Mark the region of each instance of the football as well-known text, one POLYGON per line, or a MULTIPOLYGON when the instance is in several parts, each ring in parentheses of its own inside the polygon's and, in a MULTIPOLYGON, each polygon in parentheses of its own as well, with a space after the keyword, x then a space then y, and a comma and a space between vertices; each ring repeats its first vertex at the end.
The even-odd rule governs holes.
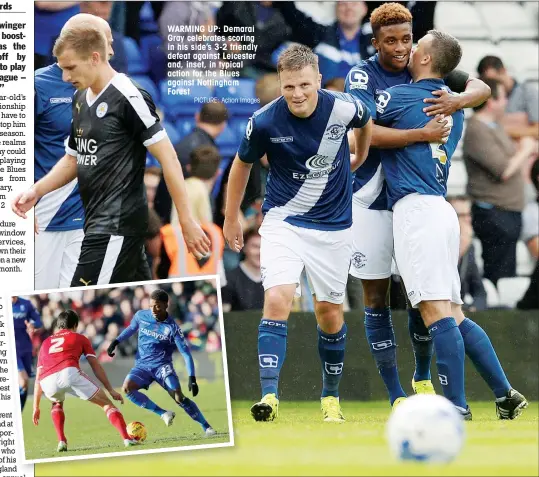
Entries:
POLYGON ((464 444, 465 432, 463 418, 453 404, 443 396, 418 394, 410 397, 396 407, 389 419, 386 430, 389 446, 392 453, 398 460, 408 460, 426 462, 449 462, 456 458, 464 444))
POLYGON ((135 421, 128 424, 126 429, 128 434, 129 434, 130 438, 134 439, 140 442, 142 442, 146 439, 147 435, 147 431, 144 425, 141 422, 135 421))

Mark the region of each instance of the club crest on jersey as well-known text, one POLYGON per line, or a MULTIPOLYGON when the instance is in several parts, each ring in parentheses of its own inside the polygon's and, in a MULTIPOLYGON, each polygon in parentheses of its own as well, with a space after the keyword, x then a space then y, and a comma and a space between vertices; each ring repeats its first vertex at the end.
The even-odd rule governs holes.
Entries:
POLYGON ((338 141, 342 139, 342 138, 346 133, 346 128, 344 125, 338 124, 333 124, 327 128, 324 137, 332 141, 338 141))
POLYGON ((355 252, 352 257, 352 263, 354 267, 354 268, 359 269, 363 268, 366 264, 366 259, 365 255, 360 252, 355 252))
POLYGON ((103 102, 99 104, 96 109, 96 114, 98 118, 100 118, 104 117, 108 110, 108 104, 105 102, 103 102))
POLYGON ((167 328, 165 328, 163 332, 165 336, 168 336, 170 334, 170 330, 167 326, 167 328))

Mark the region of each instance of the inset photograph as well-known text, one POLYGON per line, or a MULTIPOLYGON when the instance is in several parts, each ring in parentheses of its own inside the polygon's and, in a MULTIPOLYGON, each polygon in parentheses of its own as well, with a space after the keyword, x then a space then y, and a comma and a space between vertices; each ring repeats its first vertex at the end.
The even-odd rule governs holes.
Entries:
POLYGON ((29 463, 205 448, 233 446, 233 438, 219 287, 216 279, 200 279, 188 281, 149 282, 113 287, 93 287, 12 297, 13 341, 16 352, 25 460, 29 463))

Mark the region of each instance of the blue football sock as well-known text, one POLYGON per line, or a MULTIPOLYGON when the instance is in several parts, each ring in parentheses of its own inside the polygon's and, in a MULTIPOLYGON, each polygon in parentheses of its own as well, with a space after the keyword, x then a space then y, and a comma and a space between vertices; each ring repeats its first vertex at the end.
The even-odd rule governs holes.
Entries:
POLYGON ((204 430, 205 430, 211 427, 198 407, 195 402, 186 397, 185 397, 183 401, 179 404, 186 413, 195 421, 201 424, 204 430))
POLYGON ((149 410, 160 416, 164 414, 166 411, 158 406, 144 394, 137 390, 129 392, 126 396, 130 401, 139 407, 149 410))
POLYGON ((408 324, 409 332, 413 348, 415 360, 415 370, 413 378, 416 382, 424 380, 431 380, 431 375, 430 370, 433 353, 434 352, 432 339, 428 332, 428 330, 424 323, 420 313, 418 309, 408 308, 408 324))
POLYGON ((375 360, 379 372, 383 380, 388 392, 391 405, 398 397, 405 397, 406 395, 400 383, 397 366, 396 355, 396 344, 391 317, 391 311, 389 307, 385 308, 377 309, 365 307, 365 331, 370 350, 375 360))
POLYGON ((20 396, 20 401, 21 411, 23 410, 26 402, 28 393, 27 389, 23 389, 22 387, 19 388, 20 396))
POLYGON ((439 378, 445 397, 451 401, 454 405, 465 409, 467 408, 464 385, 464 341, 454 318, 452 317, 445 317, 429 326, 429 332, 433 339, 434 345, 436 352, 436 360, 439 378))
POLYGON ((347 329, 347 326, 344 322, 341 330, 334 334, 327 334, 318 327, 318 348, 322 366, 323 387, 321 397, 333 396, 338 398, 339 394, 339 385, 342 375, 343 370, 347 329))
POLYGON ((259 368, 262 396, 273 392, 278 398, 278 388, 279 376, 286 354, 287 332, 287 321, 282 321, 262 318, 259 326, 258 343, 258 350, 259 368))
POLYGON ((505 397, 511 388, 496 353, 488 336, 484 330, 477 324, 469 318, 467 318, 458 326, 462 335, 466 354, 471 360, 480 374, 491 389, 497 398, 505 397))

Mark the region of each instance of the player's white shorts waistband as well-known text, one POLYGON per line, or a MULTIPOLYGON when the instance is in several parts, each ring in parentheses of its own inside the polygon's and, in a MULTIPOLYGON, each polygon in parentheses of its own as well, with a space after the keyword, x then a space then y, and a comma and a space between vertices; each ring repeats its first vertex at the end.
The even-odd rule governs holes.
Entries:
POLYGON ((40 380, 41 387, 46 397, 53 402, 64 402, 66 393, 74 395, 84 400, 88 400, 95 396, 99 390, 99 386, 92 381, 83 371, 75 367, 69 367, 63 369, 40 380))
POLYGON ((296 284, 296 296, 300 296, 301 292, 299 285, 301 274, 305 268, 310 289, 318 301, 324 301, 337 304, 343 304, 352 250, 351 228, 337 231, 328 231, 304 228, 295 226, 281 220, 269 219, 266 216, 260 229, 261 241, 261 268, 263 285, 265 290, 279 285, 296 284))
POLYGON ((459 305, 463 303, 460 296, 460 280, 458 269, 460 230, 457 216, 452 206, 442 196, 411 194, 398 201, 394 206, 393 223, 395 258, 400 274, 404 282, 410 302, 416 308, 421 301, 447 300, 459 305))

